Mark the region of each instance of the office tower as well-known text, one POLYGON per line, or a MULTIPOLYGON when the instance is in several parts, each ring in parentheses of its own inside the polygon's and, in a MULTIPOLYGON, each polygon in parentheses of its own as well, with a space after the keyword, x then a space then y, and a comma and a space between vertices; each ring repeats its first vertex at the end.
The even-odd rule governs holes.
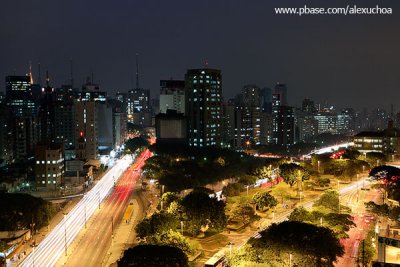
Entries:
POLYGON ((185 113, 185 82, 182 80, 161 80, 160 85, 161 89, 160 90, 160 113, 166 113, 167 109, 175 110, 179 113, 185 113))
POLYGON ((277 144, 281 145, 286 147, 294 144, 296 140, 295 139, 295 118, 294 109, 291 107, 285 106, 281 106, 278 113, 277 118, 277 144))
POLYGON ((11 110, 13 117, 36 116, 37 112, 37 106, 34 100, 33 94, 31 89, 30 76, 6 76, 6 101, 11 110))
POLYGON ((98 119, 96 109, 96 101, 83 101, 78 99, 74 101, 75 113, 75 121, 76 125, 75 130, 76 150, 76 155, 78 159, 85 160, 96 159, 98 154, 97 145, 98 119))
POLYGON ((25 161, 34 156, 34 144, 36 143, 38 136, 38 129, 37 112, 38 108, 32 93, 31 86, 31 77, 29 76, 6 76, 6 97, 5 101, 9 111, 10 111, 7 123, 6 124, 10 127, 7 136, 12 138, 7 140, 12 146, 12 154, 13 160, 20 162, 25 161))
POLYGON ((63 85, 55 90, 55 99, 54 114, 55 122, 54 120, 55 134, 55 142, 64 144, 66 151, 75 147, 75 114, 74 101, 77 97, 77 92, 69 85, 63 85))
POLYGON ((264 98, 263 93, 261 89, 255 85, 247 85, 243 87, 242 92, 238 98, 239 102, 236 109, 238 118, 240 116, 240 127, 237 127, 238 135, 240 138, 240 142, 239 146, 243 147, 249 142, 256 145, 260 144, 261 127, 261 123, 262 111, 264 104, 264 98))
POLYGON ((65 169, 64 166, 64 153, 62 144, 48 143, 44 144, 38 143, 35 148, 35 174, 36 186, 40 188, 45 188, 53 190, 57 190, 63 185, 64 181, 63 181, 65 169))
POLYGON ((287 88, 286 84, 280 83, 278 82, 275 86, 275 94, 279 94, 280 96, 281 105, 283 106, 287 106, 288 105, 287 98, 287 88))
POLYGON ((232 99, 224 103, 223 102, 222 123, 222 138, 223 146, 228 147, 230 147, 239 148, 240 144, 240 138, 237 138, 236 129, 237 122, 236 121, 236 110, 235 103, 233 99, 232 99))
POLYGON ((326 110, 322 110, 324 111, 319 112, 313 116, 318 121, 318 133, 327 133, 325 132, 333 133, 337 133, 337 116, 334 112, 326 110))
POLYGON ((304 112, 300 114, 299 113, 296 117, 299 141, 306 142, 312 139, 314 136, 318 134, 318 122, 314 117, 313 115, 304 112))
POLYGON ((281 105, 282 107, 281 98, 281 94, 274 94, 276 93, 272 94, 272 117, 273 121, 272 134, 272 143, 274 144, 278 144, 278 116, 280 109, 281 105))
POLYGON ((82 90, 80 94, 80 97, 82 101, 88 101, 105 102, 106 100, 107 95, 105 91, 101 91, 99 88, 99 85, 93 83, 93 77, 91 80, 88 76, 86 83, 82 86, 82 90))
POLYGON ((185 76, 185 113, 187 118, 188 136, 189 145, 198 147, 220 145, 222 140, 222 77, 221 70, 205 68, 203 69, 192 69, 188 70, 185 76))
POLYGON ((13 141, 13 133, 12 128, 10 122, 12 121, 11 118, 11 113, 4 100, 4 102, 0 102, 0 115, 1 113, 0 120, 0 165, 4 164, 8 164, 12 162, 14 153, 12 139, 13 141))
POLYGON ((144 127, 148 127, 152 125, 152 113, 150 103, 150 89, 142 89, 138 88, 129 91, 127 97, 127 114, 128 122, 144 127))
POLYGON ((262 104, 263 102, 262 111, 265 113, 267 113, 271 114, 272 112, 272 92, 271 88, 262 88, 261 90, 261 94, 263 98, 262 104))

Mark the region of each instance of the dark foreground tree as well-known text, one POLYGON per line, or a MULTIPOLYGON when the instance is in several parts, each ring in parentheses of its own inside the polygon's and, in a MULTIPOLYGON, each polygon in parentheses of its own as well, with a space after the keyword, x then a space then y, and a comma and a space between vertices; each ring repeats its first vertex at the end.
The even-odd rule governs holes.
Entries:
POLYGON ((30 228, 33 221, 34 225, 34 229, 38 229, 47 225, 50 219, 55 215, 56 211, 52 203, 46 201, 40 198, 37 198, 27 194, 22 194, 0 193, 0 203, 4 203, 0 207, 0 231, 10 231, 22 228, 30 228))
POLYGON ((331 266, 336 259, 344 254, 344 250, 334 232, 330 229, 296 221, 286 221, 279 224, 273 224, 267 229, 259 233, 262 235, 259 239, 250 239, 249 244, 255 249, 260 249, 267 248, 282 252, 287 251, 288 253, 293 252, 301 253, 305 257, 314 261, 316 266, 331 266))
POLYGON ((170 246, 162 245, 138 245, 125 251, 123 256, 118 262, 118 267, 144 267, 142 266, 151 267, 157 267, 161 266, 166 267, 184 267, 189 266, 187 256, 178 248, 170 246))
POLYGON ((225 227, 227 222, 227 218, 225 214, 225 205, 223 201, 219 201, 215 198, 210 198, 208 193, 203 192, 198 190, 195 190, 189 194, 183 199, 181 203, 184 211, 184 216, 186 219, 187 226, 186 227, 187 231, 192 235, 197 235, 202 227, 207 226, 211 228, 216 231, 221 231, 225 227))

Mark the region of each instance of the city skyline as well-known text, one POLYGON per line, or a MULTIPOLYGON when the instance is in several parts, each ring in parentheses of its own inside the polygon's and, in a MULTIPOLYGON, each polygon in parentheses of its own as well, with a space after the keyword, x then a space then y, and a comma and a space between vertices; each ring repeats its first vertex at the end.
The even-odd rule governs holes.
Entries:
MULTIPOLYGON (((222 69, 224 94, 226 100, 239 93, 244 85, 249 84, 273 88, 276 81, 288 84, 289 105, 298 106, 303 98, 310 98, 320 103, 327 102, 338 107, 370 108, 383 107, 388 111, 394 99, 400 97, 398 89, 400 81, 396 73, 400 62, 397 48, 400 43, 396 27, 399 17, 395 11, 400 4, 393 1, 385 2, 385 7, 391 7, 394 11, 392 15, 348 16, 287 16, 273 14, 274 7, 299 7, 304 4, 294 1, 281 1, 277 3, 257 3, 247 4, 236 1, 205 2, 197 4, 176 1, 170 2, 129 3, 110 5, 105 2, 65 3, 55 4, 51 2, 31 3, 19 0, 19 3, 3 2, 0 6, 5 11, 0 28, 5 40, 0 46, 3 55, 0 70, 2 76, 28 73, 30 61, 37 77, 37 63, 41 63, 42 76, 49 69, 52 84, 57 87, 70 81, 70 60, 72 60, 75 87, 79 88, 93 72, 95 82, 112 95, 118 91, 125 92, 135 87, 135 74, 136 70, 135 55, 139 52, 140 82, 141 87, 151 89, 153 95, 159 94, 159 80, 173 78, 182 80, 187 69, 204 67, 207 61, 209 68, 222 69), (385 96, 377 102, 376 91, 385 96)), ((359 6, 376 6, 374 1, 358 1, 359 6)), ((331 1, 328 5, 340 7, 346 4, 342 1, 331 1)), ((314 3, 316 7, 327 5, 320 3, 314 3)), ((393 103, 396 111, 400 108, 397 104, 393 103)), ((4 84, 0 89, 4 91, 4 84)))

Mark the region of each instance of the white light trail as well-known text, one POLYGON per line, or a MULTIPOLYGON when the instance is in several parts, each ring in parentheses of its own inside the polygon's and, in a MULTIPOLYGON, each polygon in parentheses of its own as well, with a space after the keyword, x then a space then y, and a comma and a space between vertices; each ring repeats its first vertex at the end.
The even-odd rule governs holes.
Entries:
POLYGON ((46 237, 35 249, 35 253, 30 253, 21 264, 20 266, 41 266, 54 266, 58 260, 65 252, 65 246, 69 246, 73 241, 79 232, 85 224, 85 220, 88 220, 98 208, 100 203, 106 198, 113 188, 114 184, 131 164, 132 160, 131 156, 128 155, 119 160, 115 164, 90 191, 88 191, 80 201, 46 237), (85 214, 85 208, 86 210, 86 217, 85 214))

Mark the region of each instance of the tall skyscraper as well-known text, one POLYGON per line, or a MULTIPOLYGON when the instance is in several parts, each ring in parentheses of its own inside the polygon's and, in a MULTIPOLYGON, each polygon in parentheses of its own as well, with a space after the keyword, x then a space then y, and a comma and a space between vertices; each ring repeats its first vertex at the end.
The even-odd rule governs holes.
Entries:
POLYGON ((187 122, 188 132, 188 139, 189 145, 199 147, 220 145, 222 140, 222 79, 221 70, 205 68, 203 69, 192 69, 188 70, 185 76, 185 107, 188 124, 187 122))
POLYGON ((280 96, 281 105, 283 106, 287 106, 288 105, 287 96, 287 85, 283 83, 279 83, 279 81, 275 86, 275 94, 279 94, 280 96))
POLYGON ((7 104, 10 108, 13 116, 15 117, 30 116, 36 116, 37 112, 37 106, 35 102, 31 87, 31 79, 29 75, 25 76, 6 76, 6 100, 7 104))
POLYGON ((128 92, 127 99, 127 114, 128 122, 145 127, 151 126, 152 122, 152 115, 150 103, 150 89, 144 89, 136 88, 128 92))

